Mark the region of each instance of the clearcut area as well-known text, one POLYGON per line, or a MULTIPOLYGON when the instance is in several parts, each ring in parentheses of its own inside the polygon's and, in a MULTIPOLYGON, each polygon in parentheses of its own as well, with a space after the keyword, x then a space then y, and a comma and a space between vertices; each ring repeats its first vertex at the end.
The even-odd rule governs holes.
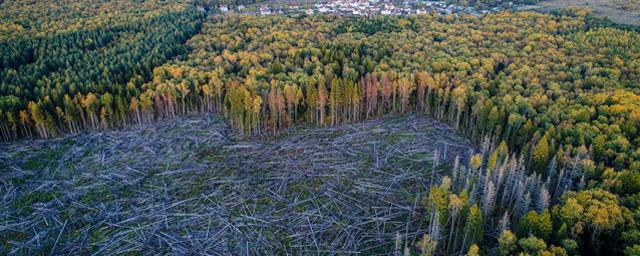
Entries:
POLYGON ((217 116, 201 116, 158 122, 154 125, 78 135, 50 140, 25 141, 1 145, 0 184, 0 230, 2 246, 14 253, 61 252, 76 254, 116 254, 131 252, 185 254, 191 252, 215 254, 297 254, 312 253, 343 254, 347 253, 388 254, 395 250, 396 236, 414 244, 426 230, 427 219, 419 208, 419 198, 426 194, 431 183, 438 183, 440 177, 456 163, 456 156, 465 161, 474 152, 470 142, 457 136, 452 129, 437 121, 423 116, 411 115, 330 128, 297 128, 271 139, 257 138, 241 139, 217 116))

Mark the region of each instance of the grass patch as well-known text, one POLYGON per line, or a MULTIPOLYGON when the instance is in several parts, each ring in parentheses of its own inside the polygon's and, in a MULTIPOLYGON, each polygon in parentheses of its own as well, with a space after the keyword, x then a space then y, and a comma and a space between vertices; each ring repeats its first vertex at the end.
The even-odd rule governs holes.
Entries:
POLYGON ((68 150, 75 142, 67 142, 62 144, 61 144, 54 148, 48 148, 42 149, 40 153, 28 159, 26 162, 22 163, 21 168, 27 170, 41 170, 46 169, 51 162, 59 160, 68 150))
POLYGON ((0 232, 0 254, 7 253, 12 247, 11 241, 12 242, 22 242, 27 240, 29 236, 29 234, 28 233, 10 230, 8 230, 0 232))
POLYGON ((114 194, 109 191, 91 191, 79 198, 81 199, 79 199, 81 203, 92 204, 90 203, 109 202, 115 200, 115 198, 114 194))
POLYGON ((31 214, 34 210, 33 208, 33 204, 38 203, 43 203, 51 201, 62 194, 61 191, 56 190, 51 192, 41 192, 37 191, 29 193, 21 197, 14 201, 11 207, 21 213, 27 214, 31 214))

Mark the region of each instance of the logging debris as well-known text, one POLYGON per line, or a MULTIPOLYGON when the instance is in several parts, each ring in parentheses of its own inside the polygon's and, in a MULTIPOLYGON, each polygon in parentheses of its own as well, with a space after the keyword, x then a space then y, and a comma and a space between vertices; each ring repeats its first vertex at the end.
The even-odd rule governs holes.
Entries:
POLYGON ((0 144, 0 252, 20 254, 117 254, 133 252, 148 254, 187 254, 192 251, 207 254, 388 254, 393 252, 398 234, 411 246, 426 232, 426 220, 418 208, 417 200, 427 192, 434 176, 441 177, 453 163, 456 156, 466 160, 473 151, 470 141, 457 136, 451 128, 430 118, 414 115, 333 127, 296 128, 274 138, 239 138, 218 116, 186 117, 145 126, 74 135, 61 138, 0 144))

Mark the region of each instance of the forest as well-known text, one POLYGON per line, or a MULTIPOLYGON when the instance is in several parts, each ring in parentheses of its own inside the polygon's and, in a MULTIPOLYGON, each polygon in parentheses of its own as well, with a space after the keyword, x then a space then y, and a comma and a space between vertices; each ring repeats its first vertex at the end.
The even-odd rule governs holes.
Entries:
MULTIPOLYGON (((68 13, 65 6, 59 10, 63 15, 46 15, 40 20, 27 20, 2 25, 10 32, 0 36, 1 59, 0 114, 2 137, 5 141, 23 137, 37 136, 47 138, 57 134, 72 133, 86 129, 95 129, 117 123, 125 125, 128 119, 121 115, 129 105, 129 100, 143 82, 150 79, 154 67, 158 66, 177 55, 186 52, 183 43, 199 30, 203 14, 188 5, 167 4, 166 9, 133 5, 128 1, 121 1, 115 8, 122 8, 124 13, 118 15, 117 9, 108 17, 82 16, 87 14, 86 10, 78 7, 77 13, 68 13), (58 121, 66 124, 64 128, 58 126, 58 121)), ((6 21, 19 21, 24 13, 5 13, 6 21)), ((34 12, 47 11, 37 4, 27 9, 34 12)), ((90 10, 92 5, 79 5, 90 10)))
POLYGON ((101 17, 91 5, 62 8, 59 15, 33 15, 51 10, 18 1, 1 4, 29 12, 3 11, 0 28, 0 128, 2 141, 53 137, 158 122, 201 113, 218 113, 245 139, 284 135, 297 126, 336 127, 370 120, 417 113, 448 123, 456 132, 470 139, 480 149, 434 182, 418 203, 427 230, 415 244, 396 243, 397 254, 444 255, 640 255, 640 54, 640 35, 634 26, 617 26, 592 18, 587 10, 577 9, 551 14, 528 12, 502 12, 478 16, 439 15, 352 17, 327 15, 271 16, 216 14, 207 17, 190 3, 117 1, 102 7, 121 14, 101 17))
POLYGON ((440 189, 432 188, 426 208, 432 213, 434 236, 424 238, 423 250, 444 253, 469 250, 474 242, 480 244, 484 236, 490 244, 510 243, 504 254, 524 252, 533 255, 563 251, 571 254, 592 252, 636 255, 637 249, 637 200, 640 190, 640 152, 639 148, 640 108, 638 92, 640 42, 638 33, 588 24, 583 10, 556 16, 531 13, 502 13, 480 17, 431 16, 354 18, 325 16, 281 17, 220 16, 205 24, 201 33, 188 42, 191 52, 185 59, 156 68, 147 93, 156 97, 156 107, 141 110, 143 119, 166 118, 194 111, 221 111, 237 129, 248 135, 278 133, 298 123, 331 126, 390 115, 418 112, 443 120, 484 147, 483 153, 469 160, 472 174, 464 174, 465 185, 444 184, 440 189), (469 241, 472 219, 480 216, 475 240, 469 241), (449 239, 439 239, 441 230, 450 230, 449 239))

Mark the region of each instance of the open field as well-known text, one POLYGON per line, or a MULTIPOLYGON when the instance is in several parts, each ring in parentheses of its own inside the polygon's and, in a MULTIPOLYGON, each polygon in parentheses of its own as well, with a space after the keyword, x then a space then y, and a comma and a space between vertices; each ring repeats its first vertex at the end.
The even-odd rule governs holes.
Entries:
POLYGON ((117 254, 127 252, 142 254, 186 253, 194 251, 211 254, 295 254, 314 253, 339 254, 361 252, 368 254, 386 254, 394 250, 396 238, 413 245, 417 235, 425 232, 418 199, 459 156, 465 160, 473 150, 469 142, 456 136, 451 129, 433 119, 412 115, 404 117, 329 128, 300 128, 272 140, 260 139, 239 140, 217 116, 194 117, 162 122, 143 128, 138 127, 79 135, 51 140, 26 141, 0 145, 0 242, 0 253, 35 254, 117 254))
POLYGON ((623 24, 640 25, 640 2, 636 0, 608 0, 604 1, 594 0, 551 0, 549 1, 541 1, 536 5, 532 7, 541 11, 550 11, 562 9, 570 7, 586 7, 592 10, 593 14, 599 17, 607 17, 614 22, 623 24))

